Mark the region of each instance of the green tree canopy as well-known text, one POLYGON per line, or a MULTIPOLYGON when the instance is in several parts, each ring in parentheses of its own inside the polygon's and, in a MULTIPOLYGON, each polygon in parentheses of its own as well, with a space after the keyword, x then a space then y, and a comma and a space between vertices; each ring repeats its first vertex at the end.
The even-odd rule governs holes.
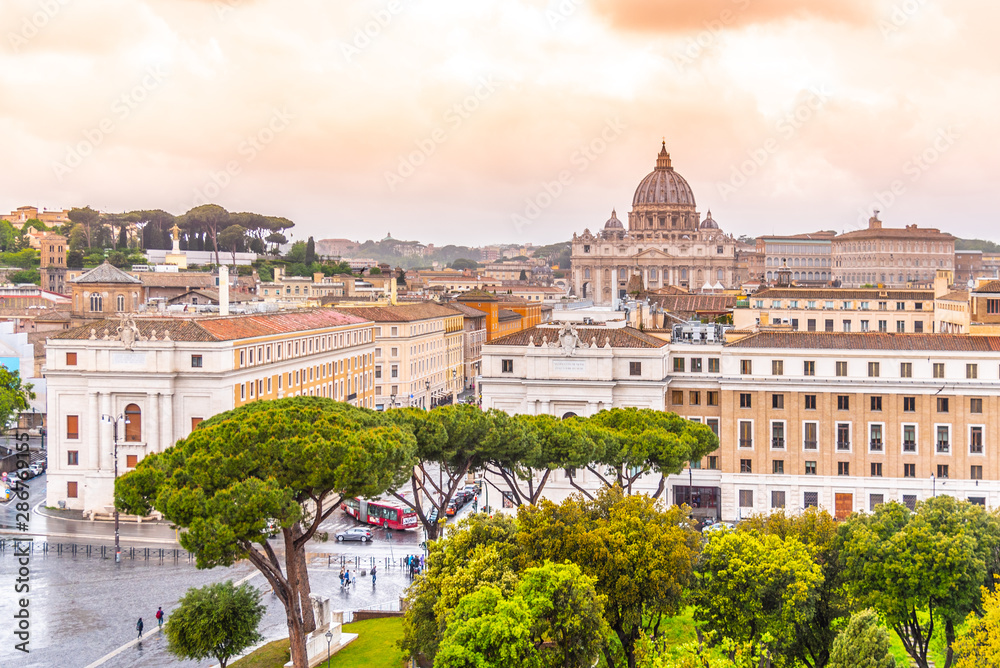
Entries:
POLYGON ((232 580, 190 590, 181 598, 179 606, 170 616, 164 629, 168 642, 168 651, 182 659, 201 660, 215 658, 225 668, 230 660, 263 639, 258 629, 266 609, 260 600, 260 593, 249 584, 234 586, 232 580))
POLYGON ((210 238, 215 256, 215 264, 219 266, 219 233, 230 224, 230 213, 221 206, 214 204, 205 204, 191 209, 178 219, 179 226, 194 232, 202 232, 210 238))
POLYGON ((137 468, 116 481, 116 506, 123 511, 146 516, 153 508, 182 529, 180 543, 196 556, 198 568, 227 566, 246 558, 264 575, 285 607, 290 636, 292 658, 296 668, 305 668, 305 634, 314 629, 305 547, 346 496, 375 497, 401 485, 412 469, 414 441, 410 433, 388 423, 376 412, 317 397, 298 397, 273 401, 260 401, 214 416, 170 449, 144 457, 137 468), (278 525, 278 538, 284 551, 282 560, 268 542, 268 522, 278 525))
POLYGON ((955 656, 955 668, 980 668, 986 666, 1000 666, 1000 591, 991 591, 983 586, 982 590, 983 604, 983 613, 981 617, 971 612, 966 621, 966 627, 953 644, 955 656))
MULTIPOLYGON (((92 245, 92 241, 95 230, 99 223, 100 217, 100 213, 89 206, 81 208, 73 208, 67 214, 69 218, 75 225, 79 225, 80 233, 89 249, 92 245)), ((80 247, 73 244, 72 233, 71 235, 71 245, 75 248, 80 247)))
POLYGON ((944 624, 948 649, 946 668, 950 668, 957 625, 981 603, 977 594, 988 573, 988 562, 994 558, 1000 532, 995 519, 984 508, 943 495, 922 501, 914 512, 896 502, 879 505, 871 515, 854 515, 841 527, 842 553, 846 581, 859 603, 874 608, 900 638, 906 650, 919 668, 929 668, 928 652, 937 624, 944 624))
POLYGON ((0 366, 0 415, 4 429, 11 419, 30 408, 29 401, 36 398, 32 384, 28 383, 23 385, 19 373, 0 366))
POLYGON ((896 662, 889 650, 890 646, 889 633, 881 624, 877 615, 870 609, 859 612, 851 617, 846 627, 842 630, 833 643, 829 668, 896 668, 896 662))

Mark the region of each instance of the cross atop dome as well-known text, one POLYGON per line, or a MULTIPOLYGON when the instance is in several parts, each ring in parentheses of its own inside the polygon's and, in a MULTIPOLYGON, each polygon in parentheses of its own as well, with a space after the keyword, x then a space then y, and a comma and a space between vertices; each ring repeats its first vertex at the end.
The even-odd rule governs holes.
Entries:
POLYGON ((664 138, 656 163, 656 169, 660 170, 667 169, 672 169, 670 155, 667 151, 665 145, 665 140, 664 138))

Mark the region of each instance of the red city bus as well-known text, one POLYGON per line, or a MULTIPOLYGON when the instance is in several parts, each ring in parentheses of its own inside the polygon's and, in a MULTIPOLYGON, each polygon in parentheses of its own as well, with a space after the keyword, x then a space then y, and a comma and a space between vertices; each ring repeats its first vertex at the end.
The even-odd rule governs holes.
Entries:
POLYGON ((395 530, 417 529, 418 519, 415 511, 397 501, 375 500, 368 500, 360 498, 344 499, 342 506, 344 512, 359 521, 395 530))

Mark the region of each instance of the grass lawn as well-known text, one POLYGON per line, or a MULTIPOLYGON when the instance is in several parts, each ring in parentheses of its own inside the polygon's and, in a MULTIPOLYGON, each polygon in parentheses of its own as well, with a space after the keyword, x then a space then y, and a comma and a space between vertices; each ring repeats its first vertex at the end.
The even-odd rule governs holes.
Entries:
MULTIPOLYGON (((935 629, 934 637, 932 639, 928 658, 935 662, 936 666, 945 666, 947 648, 944 635, 944 630, 942 625, 938 625, 935 629)), ((890 640, 890 650, 897 662, 897 666, 904 668, 911 665, 911 660, 897 634, 889 628, 890 640)))
MULTIPOLYGON (((395 643, 402 637, 402 618, 383 618, 363 621, 343 626, 343 632, 360 634, 358 639, 330 659, 330 668, 402 668, 405 657, 395 643)), ((231 664, 232 668, 279 668, 289 660, 288 639, 271 642, 245 658, 231 664)), ((326 666, 325 660, 322 665, 326 666)))

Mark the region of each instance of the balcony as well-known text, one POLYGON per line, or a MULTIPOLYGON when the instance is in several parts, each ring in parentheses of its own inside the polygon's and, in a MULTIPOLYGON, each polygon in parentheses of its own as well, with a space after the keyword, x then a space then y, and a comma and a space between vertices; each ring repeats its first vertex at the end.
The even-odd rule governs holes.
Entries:
POLYGON ((883 442, 880 440, 876 440, 874 439, 870 441, 870 451, 881 452, 883 451, 883 442))
POLYGON ((839 451, 849 451, 851 448, 850 441, 844 440, 838 440, 835 448, 839 451))
POLYGON ((785 442, 783 438, 775 437, 772 440, 771 447, 775 449, 785 449, 785 442))
POLYGON ((753 443, 752 439, 745 439, 741 438, 739 441, 739 448, 753 448, 753 443))
POLYGON ((809 450, 816 450, 818 447, 818 440, 811 440, 807 439, 803 441, 803 445, 804 449, 809 450))
POLYGON ((950 450, 950 443, 946 441, 937 441, 936 452, 941 453, 947 454, 950 450))

